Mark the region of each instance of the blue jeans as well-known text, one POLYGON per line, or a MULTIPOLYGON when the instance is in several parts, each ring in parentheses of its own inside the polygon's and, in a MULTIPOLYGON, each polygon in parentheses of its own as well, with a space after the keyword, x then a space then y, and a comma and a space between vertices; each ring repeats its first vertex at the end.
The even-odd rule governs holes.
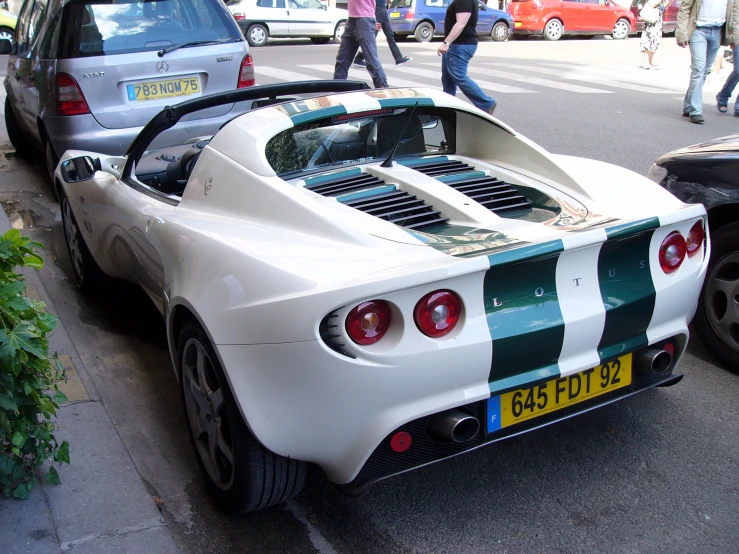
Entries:
POLYGON ((348 18, 337 56, 333 79, 343 80, 347 79, 349 69, 360 46, 365 57, 366 67, 372 78, 374 86, 378 88, 387 88, 388 84, 386 76, 380 62, 377 49, 375 35, 375 18, 353 18, 348 18))
MULTIPOLYGON (((723 87, 717 96, 718 103, 723 106, 727 106, 730 99, 737 84, 739 84, 739 44, 735 44, 733 51, 733 71, 728 77, 723 87)), ((738 96, 734 106, 734 114, 739 116, 739 98, 738 96)))
POLYGON ((496 106, 496 101, 485 93, 467 74, 468 65, 477 50, 477 45, 452 44, 447 52, 442 56, 442 72, 441 79, 444 92, 455 97, 458 87, 476 107, 486 111, 496 106))
POLYGON ((691 115, 702 115, 702 90, 706 79, 712 68, 721 40, 721 27, 706 28, 698 26, 689 39, 689 46, 691 54, 691 77, 690 84, 685 96, 683 111, 691 115))
MULTIPOLYGON (((387 10, 384 4, 381 6, 376 6, 375 13, 376 21, 382 25, 382 30, 387 40, 388 45, 397 64, 403 57, 403 56, 394 38, 394 32, 392 29, 389 19, 387 10)), ((361 49, 355 58, 355 62, 364 61, 364 56, 361 49)), ((380 32, 376 30, 375 33, 375 37, 380 32)))

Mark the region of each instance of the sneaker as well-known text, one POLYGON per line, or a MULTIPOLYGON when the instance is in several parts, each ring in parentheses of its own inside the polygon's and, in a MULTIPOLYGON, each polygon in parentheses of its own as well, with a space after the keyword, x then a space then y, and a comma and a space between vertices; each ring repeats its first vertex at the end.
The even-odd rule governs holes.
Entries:
POLYGON ((365 60, 362 59, 358 60, 355 59, 353 63, 358 66, 362 67, 366 67, 366 63, 365 60))
POLYGON ((689 117, 689 119, 691 123, 700 124, 704 124, 704 119, 702 115, 698 114, 694 114, 689 117))
POLYGON ((690 115, 688 111, 683 111, 682 114, 682 116, 687 118, 691 116, 690 115))
POLYGON ((414 58, 405 56, 403 57, 397 61, 396 60, 396 65, 401 65, 409 62, 414 58))
POLYGON ((721 113, 727 113, 728 111, 728 105, 722 103, 718 95, 716 96, 717 106, 717 110, 721 113))

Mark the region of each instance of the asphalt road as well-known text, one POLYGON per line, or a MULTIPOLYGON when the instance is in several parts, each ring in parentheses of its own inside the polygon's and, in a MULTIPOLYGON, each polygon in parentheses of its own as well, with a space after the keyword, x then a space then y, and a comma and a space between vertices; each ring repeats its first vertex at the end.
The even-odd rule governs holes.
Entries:
MULTIPOLYGON (((40 275, 150 491, 164 500, 163 513, 182 552, 589 552, 736 552, 739 544, 739 376, 718 366, 695 338, 679 368, 686 378, 676 387, 654 390, 596 412, 381 482, 356 499, 341 495, 316 471, 307 490, 288 505, 248 515, 224 515, 217 510, 204 489, 187 436, 177 386, 166 347, 163 321, 142 293, 128 285, 105 297, 83 297, 77 292, 63 237, 58 207, 43 176, 41 159, 33 168, 9 157, 0 169, 0 201, 18 226, 47 245, 47 264, 40 275)), ((690 57, 667 39, 657 57, 662 71, 640 73, 637 41, 597 40, 482 42, 473 66, 512 73, 518 81, 487 75, 485 80, 520 87, 530 92, 495 94, 500 104, 496 116, 552 152, 593 157, 644 173, 657 155, 674 148, 737 132, 739 120, 718 114, 710 102, 713 83, 706 88, 706 126, 692 125, 680 116, 690 57), (610 73, 623 74, 623 83, 666 91, 656 94, 602 83, 610 73), (534 77, 607 91, 589 93, 545 86, 534 77), (554 64, 567 64, 560 75, 550 73, 554 64), (571 70, 583 75, 581 81, 563 77, 571 70), (515 70, 495 63, 533 68, 515 70)), ((260 67, 321 76, 310 64, 333 65, 336 45, 315 46, 305 41, 275 41, 253 52, 260 84, 281 80, 260 72, 260 67)), ((380 46, 389 75, 432 85, 435 79, 421 77, 417 70, 435 71, 433 45, 403 44, 403 53, 414 56, 413 63, 396 72, 386 48, 380 46)))

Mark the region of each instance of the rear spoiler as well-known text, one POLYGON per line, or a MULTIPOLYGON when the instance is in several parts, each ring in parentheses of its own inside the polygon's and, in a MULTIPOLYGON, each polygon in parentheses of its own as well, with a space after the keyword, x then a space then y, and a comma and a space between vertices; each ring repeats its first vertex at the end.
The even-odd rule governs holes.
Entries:
POLYGON ((274 84, 256 86, 204 96, 183 102, 175 106, 167 106, 153 118, 142 130, 133 142, 126 153, 127 161, 122 174, 122 178, 130 177, 134 167, 143 155, 147 148, 158 135, 178 123, 181 118, 190 113, 213 107, 250 100, 267 99, 275 100, 278 96, 347 92, 370 89, 366 82, 358 81, 336 80, 316 80, 274 84))

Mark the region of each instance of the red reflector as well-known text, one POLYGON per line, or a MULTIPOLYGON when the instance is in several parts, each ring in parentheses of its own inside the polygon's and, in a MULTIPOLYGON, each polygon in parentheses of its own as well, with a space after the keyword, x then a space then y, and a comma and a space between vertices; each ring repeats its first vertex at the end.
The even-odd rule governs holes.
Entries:
POLYGON ((461 304, 459 299, 453 292, 444 290, 439 290, 426 295, 418 302, 414 310, 414 319, 419 329, 428 336, 435 338, 443 336, 449 333, 455 326, 459 320, 461 304))
POLYGON ((237 88, 246 88, 255 85, 255 81, 253 60, 251 54, 247 54, 243 59, 241 64, 238 82, 237 83, 237 88))
POLYGON ((666 343, 662 348, 662 349, 670 354, 670 356, 674 357, 675 351, 674 345, 671 343, 666 343))
POLYGON ((379 110, 373 110, 354 113, 336 116, 333 119, 334 122, 350 120, 378 115, 389 114, 394 111, 391 109, 381 109, 379 110))
POLYGON ((89 107, 76 81, 71 75, 64 73, 56 73, 56 86, 57 114, 62 116, 88 114, 90 113, 89 107))
POLYGON ((391 313, 389 305, 385 301, 374 300, 360 304, 350 311, 346 319, 346 330, 352 340, 359 345, 368 345, 373 344, 380 340, 385 334, 389 328, 391 321, 391 313))
POLYGON ((412 443, 412 438, 410 434, 404 431, 400 431, 392 436, 390 443, 391 449, 397 453, 404 452, 409 449, 412 443))
POLYGON ((675 231, 667 236, 660 247, 659 254, 659 260, 662 270, 666 273, 670 273, 676 271, 684 260, 687 252, 686 241, 679 232, 675 231))
POLYGON ((704 241, 705 237, 705 233, 702 220, 698 220, 693 226, 686 237, 686 243, 687 255, 692 256, 698 252, 704 241))

